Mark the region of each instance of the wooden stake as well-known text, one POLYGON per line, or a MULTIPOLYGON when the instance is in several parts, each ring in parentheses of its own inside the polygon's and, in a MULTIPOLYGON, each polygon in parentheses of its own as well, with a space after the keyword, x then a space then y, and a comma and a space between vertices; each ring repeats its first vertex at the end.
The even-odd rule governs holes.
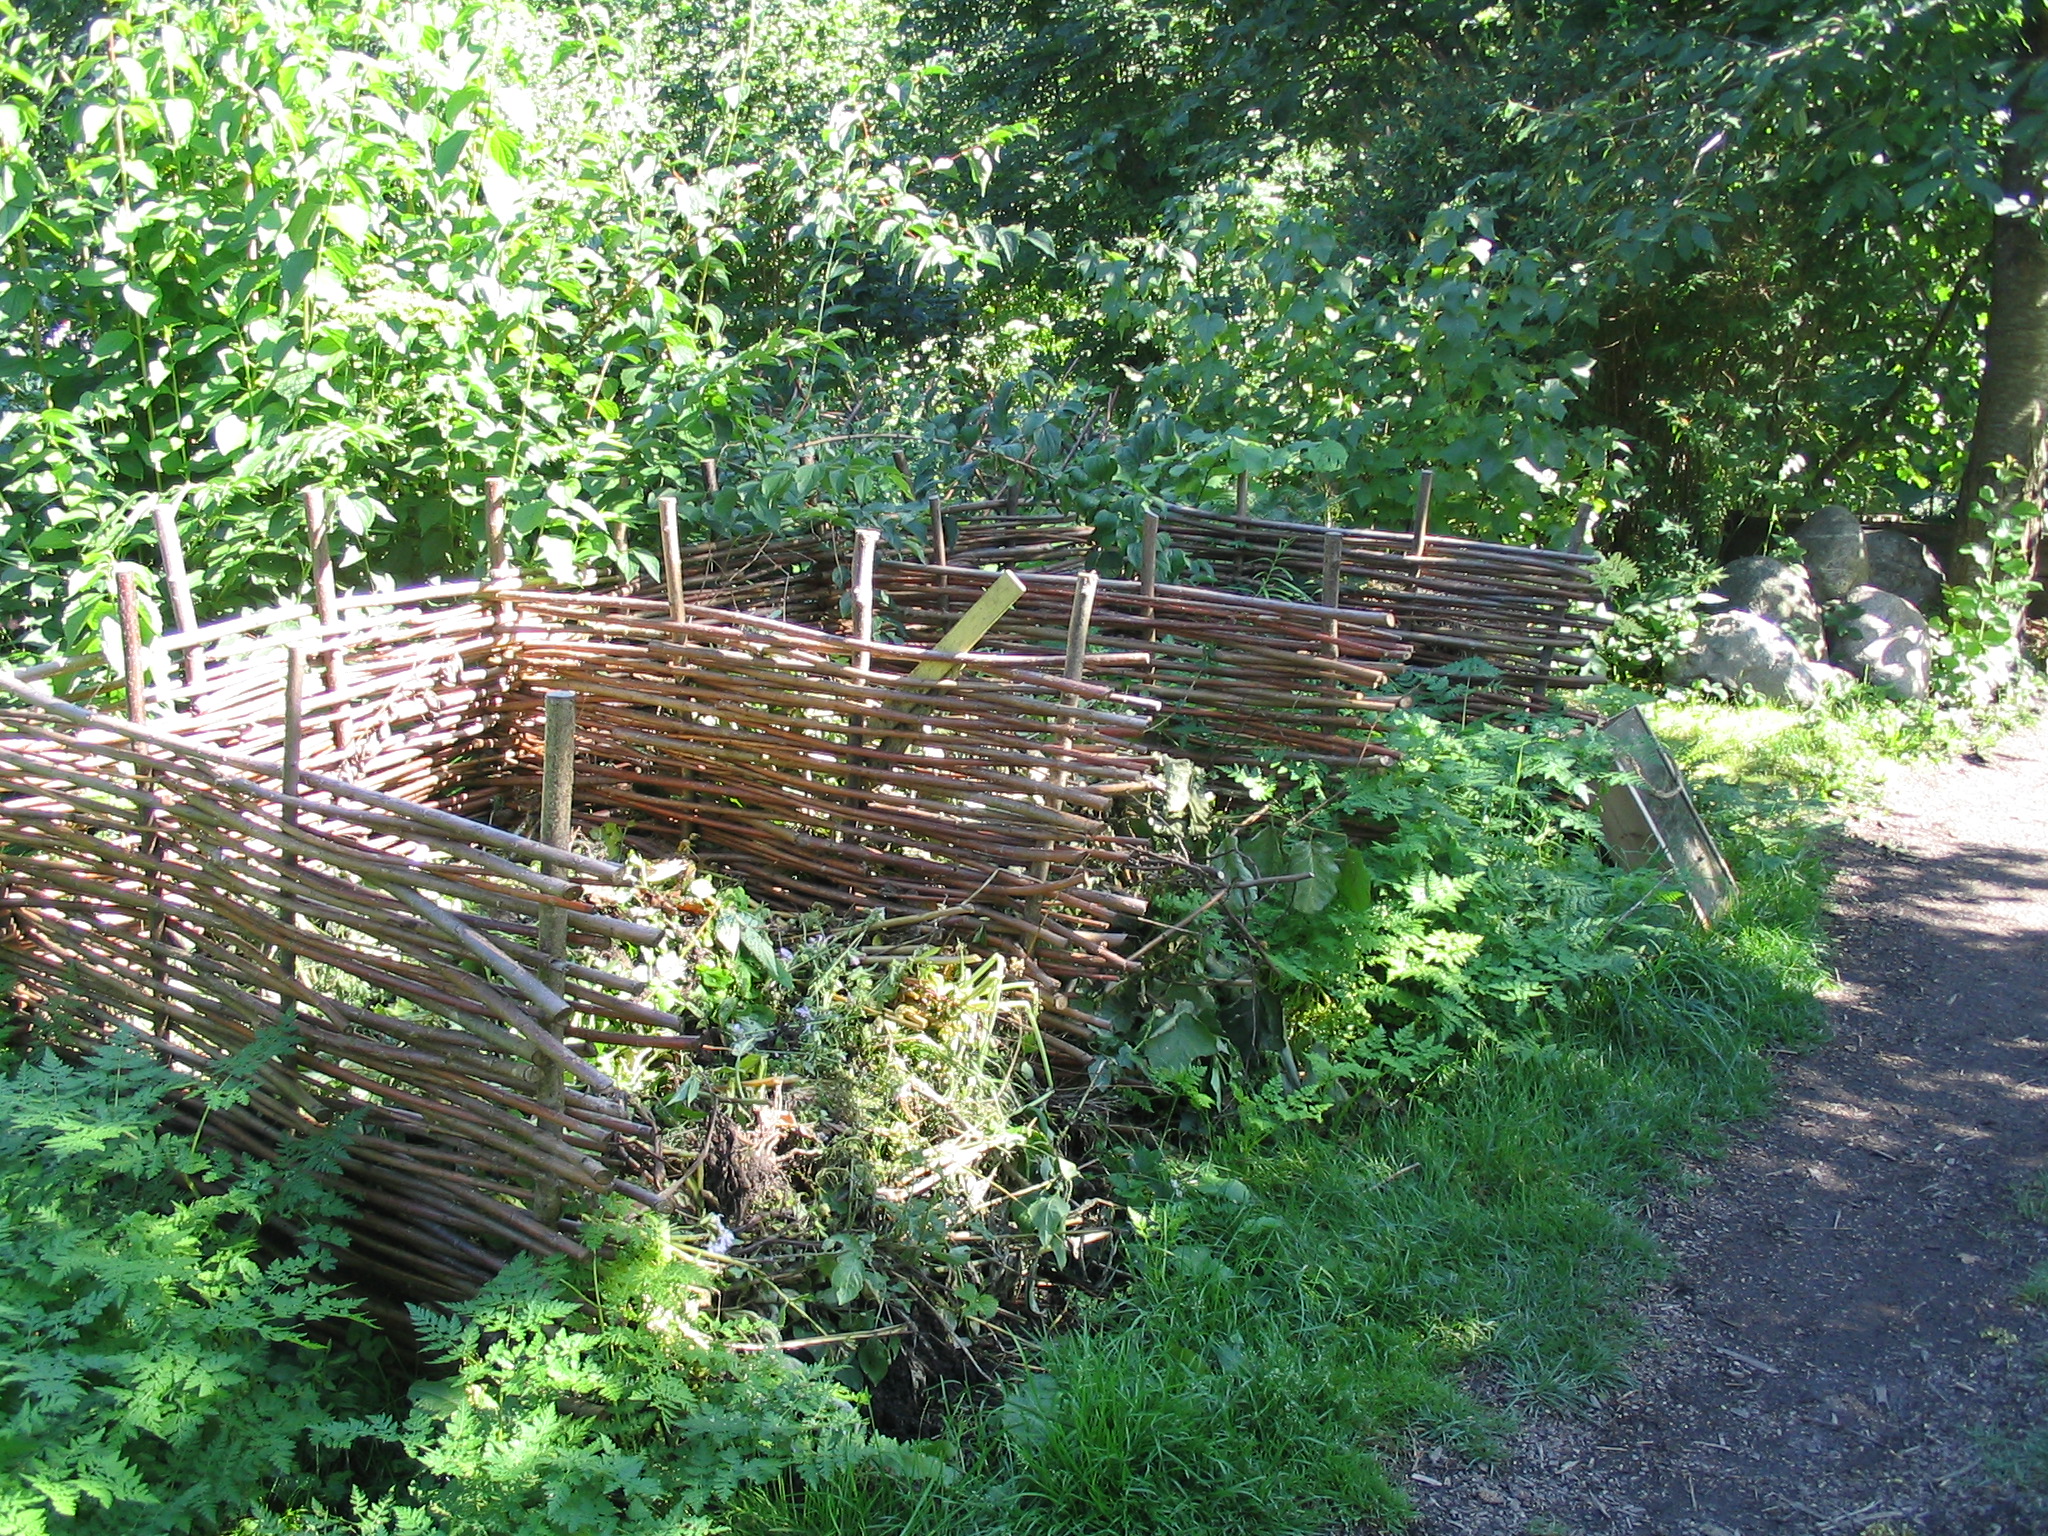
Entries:
MULTIPOLYGON (((178 633, 189 633, 198 627, 189 578, 174 503, 160 497, 151 504, 166 587, 170 597, 178 633)), ((204 664, 198 647, 187 647, 184 657, 184 669, 188 685, 195 689, 204 681, 204 664)))
MULTIPOLYGON (((1144 616, 1148 623, 1154 618, 1154 601, 1156 593, 1160 529, 1160 514, 1156 511, 1147 511, 1143 516, 1141 540, 1139 579, 1141 597, 1144 604, 1144 616)), ((1148 629, 1147 644, 1153 644, 1156 637, 1148 629)))
POLYGON ((713 458, 706 458, 700 461, 700 467, 704 478, 707 496, 715 498, 721 488, 717 461, 713 458))
MULTIPOLYGON (((336 586, 331 551, 327 498, 324 488, 310 485, 302 492, 314 578, 314 602, 316 617, 324 630, 336 622, 336 586)), ((329 645, 324 652, 325 685, 330 693, 339 694, 342 684, 341 652, 338 645, 329 645)), ((345 751, 347 746, 344 718, 337 700, 334 736, 337 751, 345 751)))
MULTIPOLYGON (((553 848, 567 849, 571 846, 575 748, 576 696, 572 690, 549 690, 544 697, 543 759, 539 840, 553 848)), ((547 991, 559 995, 565 988, 568 943, 567 911, 551 904, 538 913, 537 937, 546 961, 540 979, 547 991)), ((563 1064, 550 1052, 540 1063, 539 1102, 558 1113, 567 1099, 563 1064)), ((563 1190, 557 1178, 536 1178, 532 1210, 538 1219, 551 1223, 560 1220, 563 1190)), ((541 1021, 549 1034, 559 1037, 567 1013, 541 1021)))
MULTIPOLYGON (((302 645, 289 643, 287 649, 280 790, 285 799, 279 810, 280 823, 289 831, 297 831, 300 813, 294 799, 300 794, 300 770, 303 746, 303 703, 306 654, 302 645)), ((287 978, 295 975, 297 954, 289 943, 279 947, 278 962, 287 978)), ((289 928, 297 928, 297 906, 287 897, 279 906, 279 921, 289 928)), ((281 858, 288 870, 298 865, 298 855, 289 845, 281 850, 281 858)))
POLYGON ((1581 503, 1576 524, 1567 549, 1568 553, 1578 554, 1588 551, 1592 544, 1594 530, 1599 521, 1599 511, 1592 502, 1581 503))
MULTIPOLYGON (((1236 481, 1236 516, 1240 521, 1247 520, 1249 513, 1249 488, 1250 478, 1248 472, 1240 472, 1236 481)), ((1235 553, 1232 579, 1235 584, 1242 585, 1245 578, 1246 552, 1241 541, 1235 553)))
POLYGON ((1411 557, 1420 558, 1426 554, 1429 529, 1429 517, 1434 475, 1433 469, 1424 468, 1418 475, 1411 553, 1411 557))
POLYGON ((487 568, 487 579, 493 581, 509 581, 516 575, 510 559, 506 522, 505 501, 508 483, 504 477, 486 478, 484 486, 485 498, 485 525, 487 568))
POLYGON ((906 455, 901 449, 892 450, 892 461, 904 483, 907 494, 914 494, 914 488, 912 484, 910 467, 906 455))
POLYGON ((880 533, 872 528, 862 528, 855 532, 854 557, 851 580, 852 618, 855 638, 860 647, 855 659, 856 670, 867 672, 872 670, 872 652, 868 648, 874 640, 875 603, 874 566, 880 533))
POLYGON ((315 611, 321 625, 334 623, 336 608, 336 585, 331 551, 327 501, 324 487, 307 486, 302 494, 312 566, 315 611))
POLYGON ((114 571, 122 654, 126 713, 130 723, 139 724, 144 721, 146 685, 135 568, 123 562, 114 571))
MULTIPOLYGON (((576 694, 570 690, 549 690, 544 697, 544 749, 539 840, 552 848, 571 848, 576 718, 576 694)), ((567 914, 564 908, 549 906, 539 914, 539 943, 557 971, 548 979, 552 990, 562 989, 558 966, 566 958, 567 914)))
POLYGON ((1083 571, 1077 578, 1070 612, 1063 674, 1067 681, 1080 681, 1085 673, 1089 633, 1099 585, 1099 574, 1093 571, 1083 571))
MULTIPOLYGON (((928 501, 931 530, 931 555, 933 564, 944 567, 950 564, 947 537, 944 521, 944 509, 942 499, 935 494, 928 501)), ((941 590, 946 590, 946 584, 942 578, 941 590)))
POLYGON ((672 622, 681 623, 686 620, 686 605, 678 517, 678 498, 672 495, 664 495, 658 499, 659 527, 665 583, 672 622))
POLYGON ((1342 578, 1344 543, 1341 531, 1330 529, 1323 534, 1322 564, 1323 604, 1333 611, 1329 624, 1330 654, 1334 657, 1341 657, 1340 634, 1340 620, 1336 611, 1342 608, 1342 578))

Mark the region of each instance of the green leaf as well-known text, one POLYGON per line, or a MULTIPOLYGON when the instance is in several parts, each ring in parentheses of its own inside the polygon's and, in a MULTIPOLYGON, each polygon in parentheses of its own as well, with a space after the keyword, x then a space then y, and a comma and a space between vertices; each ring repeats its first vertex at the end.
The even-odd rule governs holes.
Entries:
POLYGON ((115 117, 115 109, 101 103, 88 103, 80 110, 79 135, 81 144, 87 147, 95 146, 115 117))
POLYGON ((449 134, 440 141, 433 152, 433 163, 437 174, 444 179, 450 177, 460 163, 464 151, 472 135, 472 130, 462 129, 449 134))
POLYGON ((326 208, 326 217, 329 223, 348 240, 355 243, 361 243, 368 234, 372 220, 370 211, 357 203, 336 203, 326 208))
POLYGON ((481 179, 482 196, 493 217, 503 224, 511 224, 517 220, 524 206, 524 187, 510 175, 487 173, 481 179))
POLYGON ((215 447, 224 454, 233 454, 247 444, 251 435, 248 423, 233 412, 226 412, 216 420, 212 434, 215 447))
POLYGON ((146 317, 152 312, 160 300, 161 295, 157 290, 131 279, 122 285, 121 296, 127 307, 139 316, 146 317))
POLYGON ((1348 848, 1339 866, 1335 896, 1335 904, 1339 910, 1356 915, 1362 915, 1370 910, 1373 896, 1373 885, 1370 873, 1362 855, 1357 848, 1348 848))
POLYGON ((1325 839, 1304 839, 1290 846, 1288 873, 1307 876, 1294 883, 1291 904, 1295 912, 1318 913, 1330 905, 1337 892, 1339 876, 1339 858, 1336 846, 1325 839))
POLYGON ((1304 449, 1305 456, 1314 469, 1326 473, 1334 473, 1344 469, 1348 461, 1348 454, 1344 444, 1326 439, 1309 442, 1304 449))
POLYGON ((195 104, 187 97, 170 97, 161 102, 166 134, 172 143, 181 145, 190 135, 195 121, 195 104))
POLYGON ((831 1262, 828 1273, 830 1299, 837 1305, 847 1305, 859 1297, 867 1287, 869 1275, 860 1252, 850 1249, 838 1254, 831 1262))

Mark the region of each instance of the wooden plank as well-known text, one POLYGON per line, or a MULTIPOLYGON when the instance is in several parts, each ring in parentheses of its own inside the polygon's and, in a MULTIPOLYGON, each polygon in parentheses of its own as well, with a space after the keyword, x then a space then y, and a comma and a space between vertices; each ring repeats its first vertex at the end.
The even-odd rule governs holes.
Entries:
MULTIPOLYGON (((971 652, 1025 593, 1025 584, 1011 572, 1005 570, 948 631, 933 649, 941 657, 959 657, 971 652)), ((911 681, 924 682, 944 680, 958 670, 958 662, 935 659, 919 665, 908 675, 911 681)))

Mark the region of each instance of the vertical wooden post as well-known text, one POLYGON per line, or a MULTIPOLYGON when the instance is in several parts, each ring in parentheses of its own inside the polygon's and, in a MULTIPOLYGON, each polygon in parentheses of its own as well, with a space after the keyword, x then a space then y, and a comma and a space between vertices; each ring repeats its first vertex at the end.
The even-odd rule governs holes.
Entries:
POLYGON ((145 717, 146 677, 140 623, 138 594, 135 571, 132 566, 122 562, 114 570, 118 618, 121 642, 126 715, 131 723, 141 724, 145 717))
MULTIPOLYGON (((1077 576, 1071 607, 1062 676, 1069 682, 1079 682, 1085 674, 1088 640, 1100 576, 1094 571, 1083 571, 1077 576)), ((1069 770, 1065 761, 1072 748, 1072 737, 1063 729, 1055 736, 1053 784, 1063 786, 1069 781, 1069 770)), ((1031 867, 1034 880, 1043 884, 1049 877, 1051 865, 1049 858, 1035 862, 1031 867)), ((1043 911, 1044 897, 1038 897, 1032 904, 1033 916, 1043 911)), ((1035 933, 1026 950, 1035 950, 1039 937, 1035 933)), ((1048 852, 1056 845, 1056 837, 1047 838, 1048 852)), ((1062 698, 1062 704, 1071 703, 1072 699, 1062 698)))
POLYGON ((855 667, 864 673, 872 670, 872 651, 866 648, 873 642, 876 598, 874 582, 874 565, 879 539, 878 529, 862 528, 855 532, 853 563, 850 586, 854 637, 860 647, 855 659, 855 667))
MULTIPOLYGON (((1241 471, 1236 478, 1236 516, 1241 521, 1249 518, 1250 473, 1241 471)), ((1244 581, 1246 564, 1245 533, 1241 528, 1236 535, 1232 581, 1241 587, 1244 581)))
POLYGON ((515 574, 510 558, 506 524, 505 501, 508 484, 506 478, 493 476, 486 479, 484 486, 487 579, 494 582, 510 580, 515 574))
POLYGON ((905 453, 900 449, 892 450, 892 461, 905 485, 907 494, 914 494, 910 467, 905 453))
POLYGON ((672 622, 681 623, 686 620, 686 603, 678 519, 678 498, 672 495, 664 495, 658 499, 659 526, 665 585, 672 622))
POLYGON ((1411 549, 1411 557, 1420 558, 1426 555, 1429 531, 1429 517, 1434 475, 1433 469, 1424 468, 1418 476, 1411 549))
MULTIPOLYGON (((157 498, 151 506, 166 586, 179 633, 189 633, 198 627, 175 505, 167 499, 157 498)), ((196 690, 204 682, 205 670, 198 648, 187 645, 182 655, 187 685, 196 690)))
POLYGON ((302 493, 312 567, 315 609, 320 622, 326 624, 333 622, 335 613, 336 585, 331 550, 327 500, 324 487, 307 486, 302 493))
POLYGON ((700 461, 700 466, 705 482, 707 497, 715 498, 720 488, 719 468, 715 458, 706 458, 700 461))
MULTIPOLYGON (((336 622, 336 585, 331 550, 327 499, 324 488, 310 485, 302 492, 314 581, 314 601, 317 619, 324 631, 336 622)), ((334 708, 334 738, 337 751, 347 750, 344 706, 340 697, 341 679, 341 652, 338 644, 330 643, 324 649, 325 682, 334 708)))
MULTIPOLYGON (((115 567, 116 599, 121 642, 126 715, 131 724, 142 724, 146 713, 146 670, 142 641, 135 567, 124 562, 115 567)), ((160 848, 155 811, 147 801, 138 806, 139 838, 141 861, 152 869, 148 881, 153 914, 148 923, 148 935, 153 944, 162 938, 164 923, 161 882, 155 863, 160 848)), ((162 995, 167 968, 160 953, 150 961, 151 993, 162 995)), ((138 765, 132 770, 135 789, 147 795, 154 787, 154 770, 138 765)), ((165 1018, 163 1010, 152 1008, 148 1015, 153 1030, 162 1030, 165 1018)))
MULTIPOLYGON (((571 846, 576 714, 576 694, 571 690, 549 690, 544 697, 543 765, 539 840, 555 848, 567 849, 571 846)), ((558 966, 566 958, 567 910, 551 905, 542 910, 539 928, 540 944, 550 963, 549 987, 558 992, 563 988, 558 966)))
POLYGON ((1333 611, 1328 626, 1330 655, 1335 659, 1341 655, 1339 611, 1342 607, 1342 581, 1344 544, 1342 531, 1330 529, 1323 534, 1322 566, 1323 597, 1324 605, 1333 611))
MULTIPOLYGON (((554 848, 568 849, 571 843, 575 745, 575 693, 570 690, 550 690, 544 695, 543 752, 539 840, 554 848)), ((541 979, 556 994, 565 994, 568 932, 566 909, 549 904, 540 910, 537 939, 544 958, 541 979)), ((563 1200, 560 1180, 549 1174, 536 1177, 531 1210, 538 1219, 552 1224, 561 1217, 563 1200)), ((539 1062, 538 1100, 545 1106, 559 1112, 565 1101, 565 1075, 561 1064, 545 1055, 539 1062)), ((558 1034, 561 1020, 542 1020, 543 1026, 558 1034)), ((561 1132, 557 1126, 552 1133, 559 1139, 561 1132)))
MULTIPOLYGON (((1154 619, 1161 520, 1157 510, 1148 510, 1143 515, 1141 527, 1141 542, 1138 574, 1144 619, 1147 625, 1143 638, 1148 649, 1157 644, 1157 631, 1150 627, 1154 619)), ((1146 665, 1149 672, 1155 661, 1149 655, 1146 665)))
POLYGON ((1580 507, 1576 524, 1566 551, 1570 553, 1584 553, 1591 547, 1594 530, 1599 520, 1599 511, 1592 502, 1583 502, 1580 507))
MULTIPOLYGON (((280 809, 280 822, 287 829, 295 829, 299 822, 298 808, 289 801, 300 793, 303 743, 303 706, 306 651, 296 642, 287 644, 283 734, 280 791, 288 800, 280 809)), ((296 951, 289 940, 279 948, 278 964, 288 978, 295 974, 296 951)), ((297 928, 297 906, 288 896, 280 903, 279 920, 288 928, 297 928)), ((282 850, 281 859, 288 876, 298 863, 297 854, 289 845, 282 850)))
POLYGON ((1063 674, 1067 681, 1080 681, 1085 671, 1089 634, 1099 583, 1099 574, 1093 571, 1082 571, 1077 578, 1070 615, 1063 674))
MULTIPOLYGON (((870 646, 874 638, 876 600, 874 568, 880 532, 872 527, 855 530, 853 560, 849 581, 852 630, 856 648, 853 663, 855 670, 863 674, 873 672, 874 659, 870 646)), ((849 756, 862 750, 865 741, 863 728, 870 722, 865 714, 857 713, 849 717, 846 743, 849 756)))
POLYGON ((1139 574, 1141 596, 1147 605, 1146 616, 1148 620, 1152 617, 1152 603, 1156 592, 1158 559, 1161 519, 1157 510, 1148 510, 1143 515, 1141 527, 1141 541, 1139 574))
MULTIPOLYGON (((941 567, 949 566, 950 561, 942 497, 935 495, 929 498, 928 506, 931 531, 931 562, 941 567)), ((945 580, 941 577, 941 591, 945 586, 945 580)))

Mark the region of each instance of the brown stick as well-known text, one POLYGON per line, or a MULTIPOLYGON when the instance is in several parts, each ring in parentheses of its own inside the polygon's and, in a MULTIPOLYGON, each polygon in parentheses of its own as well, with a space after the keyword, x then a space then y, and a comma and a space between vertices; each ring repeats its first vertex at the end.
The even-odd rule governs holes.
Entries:
POLYGON ((132 566, 122 562, 114 570, 122 660, 126 715, 131 724, 141 724, 146 716, 146 678, 139 613, 139 604, 135 571, 132 566))
POLYGON ((678 502, 676 496, 664 495, 657 500, 663 569, 671 621, 679 623, 686 621, 686 605, 678 517, 678 502))
POLYGON ((1418 559, 1425 556, 1428 547, 1430 506, 1433 488, 1434 474, 1433 469, 1425 468, 1418 473, 1415 507, 1412 532, 1411 556, 1418 559))
POLYGON ((484 481, 484 501, 487 580, 494 582, 510 581, 518 574, 511 561, 507 533, 505 503, 508 482, 504 477, 492 476, 484 481))
MULTIPOLYGON (((160 497, 152 501, 152 511, 166 586, 171 602, 178 632, 191 633, 198 626, 174 501, 160 497)), ((196 689, 203 683, 205 672, 204 658, 198 648, 187 646, 184 655, 184 668, 188 685, 196 689)))

